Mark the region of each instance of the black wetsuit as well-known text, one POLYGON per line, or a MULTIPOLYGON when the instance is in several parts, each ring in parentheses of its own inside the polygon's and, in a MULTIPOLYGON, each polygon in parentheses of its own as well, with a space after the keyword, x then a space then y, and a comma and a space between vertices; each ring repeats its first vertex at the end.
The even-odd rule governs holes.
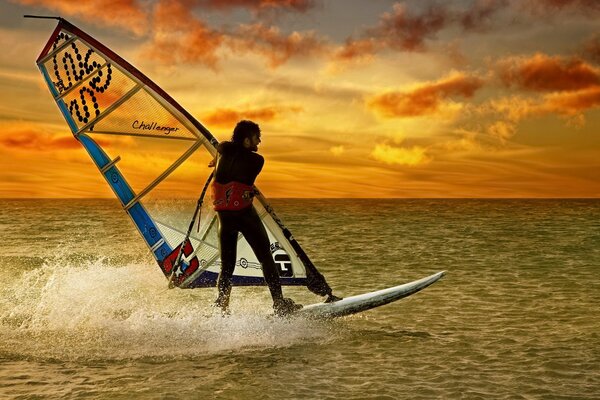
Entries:
MULTIPOLYGON (((270 251, 270 245, 267 233, 260 219, 253 206, 237 211, 218 211, 219 227, 219 235, 221 258, 221 270, 217 284, 219 295, 216 304, 223 308, 227 308, 231 289, 231 282, 237 256, 237 248, 238 235, 240 231, 251 247, 262 266, 263 274, 272 296, 274 300, 282 298, 282 291, 277 269, 270 251)), ((215 179, 217 183, 224 184, 234 181, 251 186, 253 185, 264 164, 264 157, 233 142, 224 142, 218 145, 219 158, 216 166, 215 179)))

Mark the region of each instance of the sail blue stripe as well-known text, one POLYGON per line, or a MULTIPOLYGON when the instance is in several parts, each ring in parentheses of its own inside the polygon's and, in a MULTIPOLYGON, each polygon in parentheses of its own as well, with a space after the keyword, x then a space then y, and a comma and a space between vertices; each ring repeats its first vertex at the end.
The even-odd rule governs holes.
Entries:
MULTIPOLYGON (((136 203, 127 211, 147 244, 151 248, 163 238, 160 232, 153 221, 144 208, 140 203, 136 203)), ((128 183, 118 169, 115 164, 103 173, 107 181, 123 205, 128 204, 135 196, 128 183)), ((104 151, 91 138, 82 133, 79 138, 81 143, 85 148, 100 170, 111 162, 111 161, 104 151)), ((157 259, 161 264, 164 259, 172 250, 166 241, 154 252, 157 259)))
POLYGON ((165 258, 173 251, 171 247, 169 246, 167 242, 164 242, 163 244, 156 249, 155 248, 154 255, 155 257, 161 264, 165 258))
POLYGON ((50 91, 55 98, 58 97, 58 93, 54 85, 47 72, 47 69, 42 65, 38 65, 41 72, 48 86, 50 91))
MULTIPOLYGON (((66 105, 62 99, 58 99, 56 102, 67 123, 73 134, 74 134, 79 130, 69 111, 66 105)), ((59 96, 59 94, 50 78, 46 69, 43 65, 39 65, 39 68, 50 91, 55 98, 59 96)))
POLYGON ((73 134, 75 134, 78 130, 78 128, 68 109, 66 105, 62 99, 58 99, 60 100, 57 100, 57 104, 60 110, 68 124, 73 134))

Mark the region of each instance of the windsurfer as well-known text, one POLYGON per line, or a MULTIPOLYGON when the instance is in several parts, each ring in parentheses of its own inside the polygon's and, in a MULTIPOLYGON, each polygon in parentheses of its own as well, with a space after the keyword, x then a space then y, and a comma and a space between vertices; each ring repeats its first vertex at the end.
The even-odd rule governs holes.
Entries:
MULTIPOLYGON (((219 239, 221 259, 221 269, 217 283, 218 295, 215 305, 221 309, 224 313, 228 313, 233 274, 237 255, 238 234, 241 232, 262 265, 263 274, 274 302, 273 307, 276 315, 285 316, 303 307, 290 299, 283 297, 279 274, 271 254, 268 236, 262 223, 252 204, 252 200, 255 194, 254 183, 264 164, 264 158, 257 153, 261 134, 259 126, 252 121, 242 120, 236 125, 231 141, 219 143, 217 150, 218 154, 215 175, 212 187, 214 201, 213 205, 218 214, 219 226, 219 239)), ((215 166, 214 160, 209 166, 215 166)))

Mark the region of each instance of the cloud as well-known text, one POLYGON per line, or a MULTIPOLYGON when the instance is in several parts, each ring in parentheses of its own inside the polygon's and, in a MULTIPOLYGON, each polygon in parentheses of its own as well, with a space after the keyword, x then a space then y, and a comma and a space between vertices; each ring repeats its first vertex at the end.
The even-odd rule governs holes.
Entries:
POLYGON ((499 61, 497 68, 500 78, 506 86, 516 86, 525 90, 538 91, 553 91, 576 90, 587 88, 600 84, 600 70, 577 58, 552 57, 541 53, 537 53, 530 58, 522 57, 512 57, 499 61))
POLYGON ((177 0, 161 0, 155 6, 153 12, 154 27, 151 40, 140 53, 164 64, 174 64, 179 62, 203 64, 215 69, 218 61, 217 51, 223 42, 223 35, 211 29, 205 24, 193 16, 191 9, 184 2, 177 0))
MULTIPOLYGON (((514 123, 528 117, 554 114, 568 118, 567 123, 579 127, 585 124, 584 112, 600 106, 600 69, 576 57, 553 57, 540 53, 530 57, 511 57, 500 61, 497 66, 498 74, 503 83, 509 87, 515 87, 534 93, 542 93, 542 96, 530 97, 514 96, 492 100, 480 107, 481 111, 500 114, 507 120, 514 123)), ((494 136, 506 138, 514 134, 514 131, 501 124, 491 126, 488 131, 494 136)))
MULTIPOLYGON (((324 52, 326 47, 324 40, 318 37, 315 32, 293 32, 285 35, 277 26, 268 26, 262 23, 242 24, 234 29, 213 29, 193 14, 194 7, 205 3, 191 0, 161 0, 154 6, 153 17, 154 25, 150 42, 146 44, 140 53, 165 64, 173 64, 179 62, 203 64, 216 70, 221 56, 220 51, 226 48, 237 54, 254 53, 266 58, 270 66, 274 68, 283 64, 293 57, 306 57, 324 52)), ((263 1, 238 1, 230 3, 218 2, 205 2, 216 8, 241 7, 270 8, 275 7, 279 8, 283 7, 299 9, 308 2, 290 1, 263 1)))
POLYGON ((376 160, 391 165, 399 165, 414 166, 430 162, 430 158, 427 156, 425 148, 418 146, 414 146, 409 148, 403 147, 396 147, 385 144, 377 144, 371 153, 371 156, 376 160))
POLYGON ((448 23, 448 13, 444 7, 431 7, 421 14, 415 15, 410 12, 405 4, 395 3, 391 12, 386 12, 381 15, 378 25, 367 29, 357 38, 348 38, 344 44, 334 54, 334 59, 341 61, 361 60, 368 59, 378 52, 387 49, 393 49, 399 51, 423 51, 425 47, 425 40, 431 38, 448 23))
POLYGON ((426 40, 434 40, 438 32, 447 27, 459 25, 464 31, 478 31, 487 28, 490 24, 495 13, 504 8, 508 5, 508 0, 478 0, 473 3, 472 7, 465 10, 455 11, 440 5, 432 6, 420 13, 411 12, 405 3, 395 3, 391 11, 382 14, 377 25, 366 29, 356 38, 348 38, 343 45, 334 53, 334 59, 344 61, 370 59, 374 54, 387 49, 398 51, 426 51, 426 40))
POLYGON ((433 114, 439 110, 444 99, 456 97, 469 98, 473 97, 476 91, 483 86, 483 80, 474 76, 468 76, 462 73, 453 73, 447 77, 435 82, 426 83, 411 91, 405 92, 391 92, 380 94, 373 96, 367 100, 367 106, 371 109, 388 118, 399 117, 412 117, 433 114))
POLYGON ((503 118, 510 121, 515 122, 519 121, 529 116, 543 113, 539 103, 531 99, 518 96, 510 96, 493 99, 486 103, 480 106, 479 111, 484 114, 493 113, 502 115, 503 118))
POLYGON ((261 23, 247 24, 241 25, 233 35, 228 40, 228 44, 234 52, 239 53, 253 52, 261 55, 267 59, 270 66, 274 68, 283 64, 293 57, 305 57, 316 55, 323 54, 326 48, 326 44, 323 39, 319 38, 314 31, 300 33, 295 31, 287 35, 283 34, 278 27, 272 26, 267 26, 261 23))
MULTIPOLYGON (((26 124, 19 124, 13 125, 7 124, 3 124, 2 129, 2 136, 0 136, 0 146, 6 149, 11 150, 42 151, 78 150, 82 148, 80 143, 71 135, 66 136, 53 134, 47 132, 41 131, 39 127, 26 124)), ((110 142, 103 140, 95 139, 98 144, 104 147, 110 147, 110 142)))
POLYGON ((516 134, 516 124, 522 120, 531 117, 537 117, 547 115, 556 115, 566 118, 567 125, 581 128, 586 123, 583 113, 591 109, 600 107, 600 85, 592 87, 573 91, 565 91, 549 93, 537 98, 528 98, 513 96, 491 100, 479 107, 479 112, 483 115, 498 116, 501 120, 490 125, 487 130, 488 134, 504 141, 516 134))
POLYGON ((51 150, 59 150, 80 148, 81 146, 74 137, 60 137, 56 138, 48 135, 36 134, 31 132, 29 133, 24 133, 18 136, 4 137, 0 138, 0 145, 5 148, 11 149, 32 150, 40 151, 51 150))
POLYGON ((193 14, 194 10, 200 8, 227 11, 237 8, 245 8, 257 13, 280 11, 306 12, 315 6, 314 0, 169 0, 147 1, 142 4, 139 0, 92 0, 81 2, 64 2, 49 0, 13 0, 27 6, 40 6, 71 16, 75 16, 102 26, 116 26, 134 33, 139 36, 150 35, 150 40, 143 47, 140 53, 164 64, 187 63, 202 64, 216 70, 219 59, 218 52, 226 42, 235 53, 255 52, 267 58, 270 66, 277 67, 296 56, 307 56, 323 53, 323 41, 313 32, 284 34, 276 27, 267 27, 261 23, 240 26, 235 32, 229 32, 225 29, 214 29, 193 14))
POLYGON ((393 5, 393 12, 387 12, 383 14, 380 20, 379 26, 370 31, 372 37, 376 37, 386 41, 388 46, 396 49, 413 51, 423 49, 425 39, 433 36, 446 25, 448 19, 448 15, 445 9, 440 7, 431 7, 420 15, 411 15, 404 4, 397 3, 393 5))
POLYGON ((488 134, 499 139, 500 141, 504 143, 510 138, 515 135, 516 131, 516 127, 514 123, 510 122, 502 121, 497 121, 489 126, 488 127, 488 134))
POLYGON ((336 50, 333 56, 334 59, 340 61, 370 61, 377 52, 382 46, 376 39, 372 38, 358 40, 350 39, 346 40, 345 44, 336 50))
POLYGON ((408 6, 415 2, 394 3, 391 11, 383 13, 375 25, 366 28, 356 36, 348 38, 333 54, 334 60, 346 62, 371 60, 375 54, 388 50, 407 52, 426 51, 428 41, 435 40, 438 33, 446 28, 455 30, 464 37, 464 33, 486 31, 493 28, 505 30, 508 22, 500 19, 498 15, 504 10, 508 10, 513 14, 526 14, 539 19, 541 14, 546 15, 563 14, 570 11, 575 11, 594 19, 600 10, 600 0, 530 0, 519 2, 512 0, 474 0, 465 8, 460 9, 440 3, 420 11, 410 10, 408 6))
POLYGON ((217 109, 203 117, 202 121, 208 125, 217 126, 228 127, 232 128, 239 121, 243 119, 248 119, 258 121, 258 124, 274 120, 282 115, 282 114, 292 112, 300 112, 302 109, 298 107, 264 107, 262 108, 241 110, 237 110, 226 108, 217 109))
POLYGON ((63 16, 74 16, 97 25, 117 27, 141 36, 147 32, 148 14, 145 7, 136 0, 97 0, 75 1, 35 0, 12 0, 26 6, 39 6, 59 13, 63 16))
POLYGON ((600 107, 600 85, 580 90, 568 92, 554 93, 546 96, 543 108, 560 114, 571 115, 577 114, 592 108, 600 107))

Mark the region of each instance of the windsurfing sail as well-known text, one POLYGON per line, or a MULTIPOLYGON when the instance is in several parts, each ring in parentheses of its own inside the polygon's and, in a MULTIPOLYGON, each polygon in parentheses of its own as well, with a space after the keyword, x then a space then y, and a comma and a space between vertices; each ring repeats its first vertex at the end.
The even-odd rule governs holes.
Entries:
MULTIPOLYGON (((209 207, 203 208, 199 229, 195 229, 185 243, 186 232, 201 188, 212 171, 206 166, 216 155, 217 140, 206 128, 156 84, 118 55, 89 35, 62 18, 56 18, 59 22, 36 62, 58 107, 75 137, 83 146, 131 219, 166 277, 172 277, 172 283, 181 288, 190 288, 214 286, 220 269, 216 215, 209 207), (183 262, 174 270, 174 262, 182 248, 183 262)), ((254 205, 268 233, 273 257, 283 285, 304 285, 318 295, 332 294, 329 286, 262 194, 258 194, 254 205)), ((264 285, 261 265, 241 234, 238 239, 238 257, 233 279, 233 285, 264 285)), ((208 199, 203 203, 209 205, 213 202, 208 199)))

